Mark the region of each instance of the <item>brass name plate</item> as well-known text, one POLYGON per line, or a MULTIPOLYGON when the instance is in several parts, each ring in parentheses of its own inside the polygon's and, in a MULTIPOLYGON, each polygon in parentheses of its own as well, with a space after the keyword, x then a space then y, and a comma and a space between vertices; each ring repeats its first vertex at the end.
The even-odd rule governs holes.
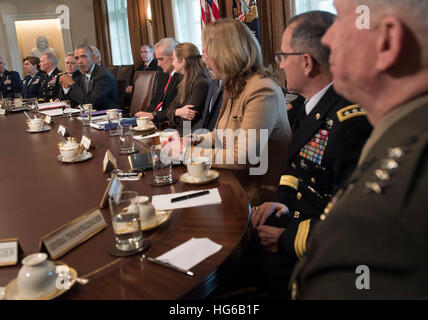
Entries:
POLYGON ((40 242, 40 250, 45 250, 54 261, 70 251, 74 248, 92 237, 105 228, 107 224, 100 210, 96 209, 84 215, 79 217, 76 219, 59 228, 53 232, 43 237, 40 242))
POLYGON ((21 247, 20 249, 18 238, 15 238, 11 239, 0 239, 0 267, 5 266, 9 266, 16 265, 19 261, 19 257, 22 252, 21 247))

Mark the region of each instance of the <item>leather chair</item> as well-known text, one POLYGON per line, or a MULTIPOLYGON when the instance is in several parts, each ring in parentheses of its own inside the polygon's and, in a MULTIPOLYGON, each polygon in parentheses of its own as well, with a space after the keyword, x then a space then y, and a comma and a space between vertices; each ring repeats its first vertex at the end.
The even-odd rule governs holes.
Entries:
POLYGON ((128 85, 130 85, 132 84, 135 70, 135 66, 133 65, 121 65, 118 72, 117 79, 125 80, 126 81, 128 85))
POLYGON ((119 66, 106 66, 107 69, 112 73, 115 78, 119 77, 118 76, 119 70, 119 66))
POLYGON ((156 85, 156 77, 157 71, 136 71, 134 77, 134 82, 132 98, 131 103, 130 114, 133 115, 137 112, 142 111, 146 111, 150 103, 154 89, 156 85))

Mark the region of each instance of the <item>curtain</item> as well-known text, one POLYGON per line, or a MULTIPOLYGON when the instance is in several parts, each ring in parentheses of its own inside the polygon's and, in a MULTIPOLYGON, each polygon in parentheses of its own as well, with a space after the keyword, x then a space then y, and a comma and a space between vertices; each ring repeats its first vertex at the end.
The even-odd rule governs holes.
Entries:
POLYGON ((173 15, 173 11, 172 7, 171 0, 158 0, 154 1, 151 1, 152 18, 153 30, 153 40, 155 44, 157 42, 163 38, 168 37, 175 37, 173 15))
POLYGON ((113 65, 129 65, 133 64, 133 60, 130 39, 128 21, 127 4, 127 0, 107 0, 108 6, 109 22, 111 42, 112 55, 113 65))
POLYGON ((130 39, 133 59, 135 64, 138 65, 141 60, 140 53, 141 46, 144 45, 149 44, 149 31, 147 25, 147 21, 146 12, 144 4, 144 0, 127 0, 128 14, 128 20, 130 35, 130 39))
POLYGON ((270 0, 266 0, 257 2, 259 16, 262 50, 264 65, 267 66, 271 65, 282 86, 285 86, 283 71, 279 69, 279 65, 275 63, 274 53, 280 50, 281 46, 282 36, 286 26, 286 22, 289 16, 290 8, 290 4, 293 0, 284 1, 270 0))
POLYGON ((96 32, 97 48, 100 50, 102 58, 102 63, 107 66, 112 64, 112 58, 110 42, 110 37, 109 24, 107 3, 106 0, 93 0, 94 13, 94 17, 96 32))

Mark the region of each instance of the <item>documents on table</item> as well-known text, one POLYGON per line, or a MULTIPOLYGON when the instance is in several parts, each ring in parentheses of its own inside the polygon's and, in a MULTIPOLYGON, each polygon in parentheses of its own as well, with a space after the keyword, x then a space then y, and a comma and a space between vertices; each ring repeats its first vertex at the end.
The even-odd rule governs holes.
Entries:
POLYGON ((171 199, 191 194, 197 192, 196 190, 186 192, 170 194, 160 195, 154 195, 152 198, 152 205, 158 210, 168 210, 210 205, 219 204, 222 202, 219 192, 217 187, 212 189, 208 189, 210 192, 206 195, 177 202, 171 202, 171 199))
POLYGON ((160 132, 155 133, 150 135, 145 136, 139 135, 133 137, 134 139, 139 140, 145 139, 152 138, 159 136, 160 136, 160 132))
POLYGON ((156 259, 170 264, 185 270, 189 270, 190 269, 210 256, 214 254, 220 250, 223 246, 214 242, 207 238, 193 238, 173 249, 158 257, 156 259))
MULTIPOLYGON (((51 117, 63 115, 63 110, 61 109, 47 109, 49 110, 40 111, 40 113, 51 117)), ((69 108, 68 108, 64 110, 64 113, 79 113, 80 111, 79 109, 69 108)))

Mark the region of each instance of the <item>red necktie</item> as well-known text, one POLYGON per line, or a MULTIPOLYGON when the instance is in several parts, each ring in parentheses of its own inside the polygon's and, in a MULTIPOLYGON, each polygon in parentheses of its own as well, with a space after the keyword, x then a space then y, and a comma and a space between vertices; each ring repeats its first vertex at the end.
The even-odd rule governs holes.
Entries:
MULTIPOLYGON (((165 96, 166 92, 171 80, 172 76, 170 73, 169 78, 164 90, 164 96, 163 98, 164 100, 165 96)), ((163 100, 157 105, 157 108, 156 106, 155 111, 157 111, 161 108, 163 104, 163 100)))

